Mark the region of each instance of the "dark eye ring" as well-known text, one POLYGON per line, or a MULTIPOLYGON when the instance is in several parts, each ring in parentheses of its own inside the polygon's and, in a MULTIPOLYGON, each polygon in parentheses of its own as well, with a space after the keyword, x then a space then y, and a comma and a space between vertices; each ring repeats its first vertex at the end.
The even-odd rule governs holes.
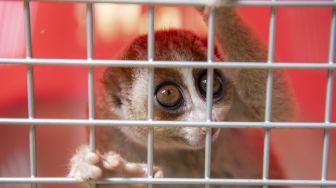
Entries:
POLYGON ((160 107, 166 111, 170 112, 174 112, 179 109, 182 105, 184 101, 183 98, 182 90, 181 89, 176 83, 170 82, 164 82, 158 86, 155 92, 155 101, 160 107))
MULTIPOLYGON (((214 72, 213 83, 213 101, 216 102, 220 100, 225 94, 224 88, 225 80, 223 76, 221 76, 221 74, 216 71, 214 72)), ((196 83, 197 89, 199 93, 204 99, 206 98, 207 78, 207 71, 203 71, 199 76, 196 83)))

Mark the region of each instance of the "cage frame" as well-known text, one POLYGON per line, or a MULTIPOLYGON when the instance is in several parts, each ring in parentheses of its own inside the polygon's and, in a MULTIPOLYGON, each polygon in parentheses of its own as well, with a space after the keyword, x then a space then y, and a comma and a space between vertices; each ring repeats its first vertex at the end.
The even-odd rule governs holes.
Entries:
POLYGON ((68 2, 87 3, 86 27, 87 31, 87 59, 44 59, 34 58, 32 52, 30 13, 30 2, 42 0, 16 0, 24 3, 24 13, 26 44, 26 58, 0 58, 0 64, 23 64, 27 66, 27 74, 28 118, 0 118, 0 125, 18 125, 29 126, 29 147, 30 177, 0 177, 0 185, 9 183, 30 184, 32 188, 36 188, 38 184, 48 184, 79 183, 75 178, 55 177, 38 177, 36 166, 36 126, 68 125, 73 126, 89 125, 89 143, 91 151, 95 151, 95 126, 148 126, 147 157, 148 178, 107 178, 90 181, 92 188, 97 184, 124 184, 147 183, 149 188, 154 184, 176 184, 211 185, 257 185, 265 187, 279 185, 314 186, 336 186, 336 181, 327 179, 330 136, 330 129, 336 129, 336 123, 331 122, 331 117, 333 94, 334 71, 336 67, 334 60, 335 55, 336 11, 336 1, 281 1, 271 0, 267 1, 245 0, 227 2, 224 6, 262 6, 271 7, 268 53, 267 63, 253 62, 214 62, 214 24, 215 12, 212 7, 208 19, 208 59, 204 62, 197 62, 177 61, 173 62, 163 61, 155 61, 154 56, 154 19, 155 5, 209 5, 209 0, 43 0, 45 2, 68 2), (208 72, 207 93, 212 93, 213 69, 218 68, 236 68, 249 69, 258 68, 268 70, 266 85, 265 120, 261 122, 212 122, 212 95, 207 95, 206 99, 207 109, 207 120, 203 122, 153 121, 154 68, 167 68, 171 67, 199 68, 206 68, 208 72), (148 61, 117 60, 95 60, 93 50, 93 6, 96 3, 133 4, 140 4, 149 6, 148 47, 148 61), (311 7, 316 6, 333 7, 330 28, 330 34, 329 55, 327 63, 286 63, 280 62, 274 63, 274 51, 276 20, 276 8, 284 6, 292 7, 296 6, 311 7), (134 67, 145 67, 149 69, 148 88, 148 111, 147 120, 138 121, 124 120, 101 120, 95 119, 94 98, 94 69, 97 66, 134 67), (326 89, 325 114, 324 122, 315 123, 309 122, 271 122, 272 83, 273 77, 272 71, 276 69, 319 69, 328 71, 327 85, 326 89), (34 74, 33 67, 37 65, 88 66, 88 119, 44 119, 35 117, 34 74), (308 128, 313 129, 324 128, 321 176, 321 180, 291 180, 287 179, 281 180, 269 179, 270 134, 273 128, 308 128), (204 178, 153 178, 153 128, 160 126, 179 126, 181 125, 193 127, 206 127, 204 178), (262 179, 215 179, 210 177, 211 151, 211 127, 216 128, 261 128, 265 130, 264 137, 263 167, 262 179))

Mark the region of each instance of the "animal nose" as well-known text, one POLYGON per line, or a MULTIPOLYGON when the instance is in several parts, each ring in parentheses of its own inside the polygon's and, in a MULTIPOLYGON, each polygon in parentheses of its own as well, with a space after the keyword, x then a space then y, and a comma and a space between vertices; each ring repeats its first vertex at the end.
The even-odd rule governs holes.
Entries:
MULTIPOLYGON (((207 128, 206 127, 202 127, 200 130, 201 135, 206 135, 206 130, 207 128)), ((218 128, 211 128, 211 132, 212 136, 220 129, 218 128)))

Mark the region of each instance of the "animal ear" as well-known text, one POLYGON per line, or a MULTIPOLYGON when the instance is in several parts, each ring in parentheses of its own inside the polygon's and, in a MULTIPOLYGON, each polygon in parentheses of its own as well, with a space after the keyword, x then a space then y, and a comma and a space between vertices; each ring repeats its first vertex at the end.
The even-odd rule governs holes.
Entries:
POLYGON ((106 110, 107 109, 118 115, 120 115, 122 111, 121 112, 121 108, 123 104, 127 99, 128 93, 128 89, 131 85, 132 79, 132 70, 129 68, 121 68, 109 67, 104 71, 101 82, 102 83, 102 87, 100 88, 102 96, 103 96, 97 104, 101 103, 100 106, 104 106, 106 110))

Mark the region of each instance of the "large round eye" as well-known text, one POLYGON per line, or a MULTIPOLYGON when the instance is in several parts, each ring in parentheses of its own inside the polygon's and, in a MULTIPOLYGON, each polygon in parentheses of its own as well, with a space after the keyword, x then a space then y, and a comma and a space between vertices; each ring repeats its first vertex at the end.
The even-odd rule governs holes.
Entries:
MULTIPOLYGON (((213 84, 213 100, 216 101, 220 100, 224 95, 224 88, 223 84, 224 84, 223 78, 219 73, 215 72, 214 71, 213 84)), ((196 83, 200 94, 205 98, 206 97, 207 83, 207 71, 203 71, 205 72, 201 73, 198 79, 198 82, 196 83)))
POLYGON ((180 87, 174 83, 168 82, 167 83, 161 84, 157 89, 155 95, 155 100, 156 98, 157 103, 167 110, 174 110, 180 107, 183 102, 183 96, 180 87))

